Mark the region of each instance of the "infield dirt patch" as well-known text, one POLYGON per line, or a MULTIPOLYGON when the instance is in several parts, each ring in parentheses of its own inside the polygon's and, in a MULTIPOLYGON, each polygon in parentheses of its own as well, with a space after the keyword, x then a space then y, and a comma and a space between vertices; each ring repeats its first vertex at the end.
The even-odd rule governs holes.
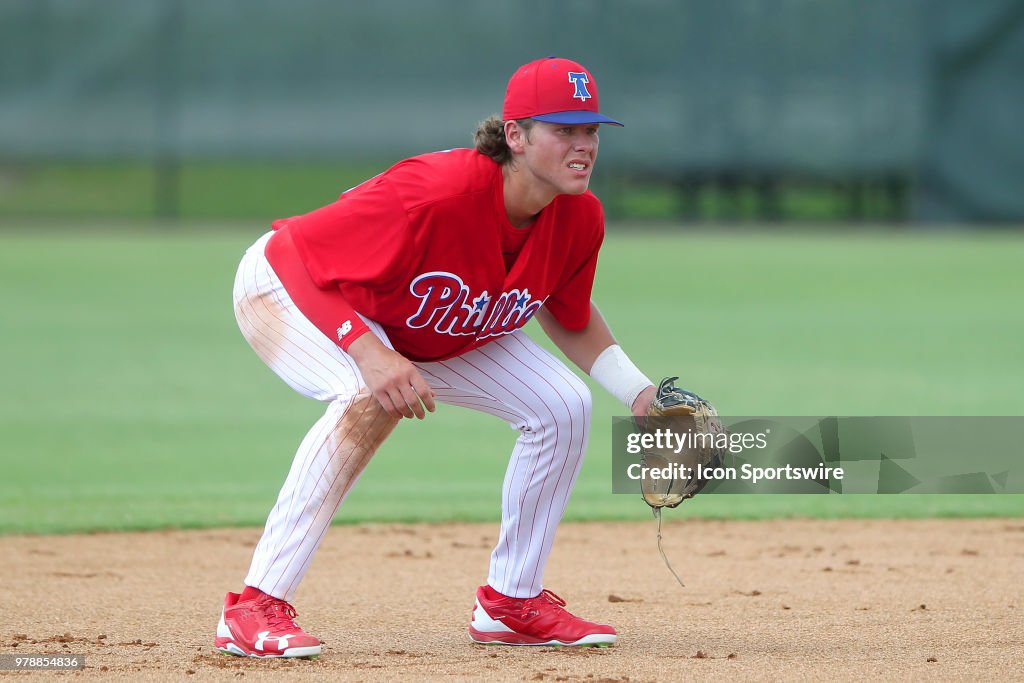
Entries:
POLYGON ((497 525, 369 525, 332 528, 295 601, 302 627, 325 641, 324 654, 316 661, 240 659, 215 653, 211 646, 224 592, 240 588, 259 529, 0 538, 4 570, 3 622, 0 626, 0 653, 84 653, 87 668, 60 676, 133 680, 394 680, 672 681, 691 678, 761 680, 1024 679, 1024 519, 885 521, 881 520, 730 522, 677 520, 665 523, 665 548, 688 588, 679 588, 657 554, 653 522, 565 524, 559 532, 545 582, 580 615, 617 626, 620 644, 610 649, 507 648, 471 644, 466 633, 475 587, 484 580, 497 525))

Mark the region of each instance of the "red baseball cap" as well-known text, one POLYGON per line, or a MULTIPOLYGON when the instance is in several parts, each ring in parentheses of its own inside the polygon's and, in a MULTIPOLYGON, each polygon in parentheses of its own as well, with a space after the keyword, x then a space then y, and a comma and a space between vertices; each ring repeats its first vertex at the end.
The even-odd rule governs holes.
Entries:
POLYGON ((603 123, 622 126, 623 124, 599 113, 597 84, 590 72, 577 62, 566 59, 547 57, 521 66, 510 79, 507 87, 502 117, 505 121, 528 118, 554 123, 573 124, 603 123))

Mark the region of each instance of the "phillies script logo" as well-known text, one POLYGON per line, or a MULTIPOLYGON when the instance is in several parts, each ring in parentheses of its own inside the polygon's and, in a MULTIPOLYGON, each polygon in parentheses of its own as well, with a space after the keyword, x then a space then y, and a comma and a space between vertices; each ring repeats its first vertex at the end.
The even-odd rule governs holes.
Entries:
POLYGON ((485 291, 471 299, 471 291, 456 274, 438 271, 420 274, 410 283, 410 292, 421 301, 419 309, 405 321, 409 327, 417 329, 432 326, 436 332, 453 336, 475 336, 479 339, 507 334, 525 325, 544 304, 544 300, 533 300, 527 289, 513 289, 492 297, 485 291))

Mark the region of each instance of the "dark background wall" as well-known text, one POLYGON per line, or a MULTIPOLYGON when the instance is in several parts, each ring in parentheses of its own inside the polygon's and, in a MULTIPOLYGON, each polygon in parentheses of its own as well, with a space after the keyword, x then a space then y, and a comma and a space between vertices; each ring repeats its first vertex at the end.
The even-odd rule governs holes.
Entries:
MULTIPOLYGON (((602 108, 628 125, 602 136, 601 186, 621 215, 663 202, 666 212, 705 218, 707 213, 732 204, 761 219, 787 218, 797 193, 839 196, 835 218, 862 217, 871 207, 878 219, 1009 223, 1024 220, 1024 2, 1018 0, 531 0, 516 3, 386 0, 378 3, 295 0, 17 0, 0 3, 0 174, 6 169, 8 194, 46 167, 71 162, 80 173, 96 164, 133 163, 151 168, 162 213, 174 213, 184 200, 182 174, 194 165, 214 161, 239 167, 261 162, 276 168, 335 163, 377 166, 411 154, 468 144, 476 121, 500 110, 505 81, 518 64, 550 53, 584 62, 600 81, 602 108)), ((8 196, 0 183, 0 216, 5 206, 25 206, 8 196)))

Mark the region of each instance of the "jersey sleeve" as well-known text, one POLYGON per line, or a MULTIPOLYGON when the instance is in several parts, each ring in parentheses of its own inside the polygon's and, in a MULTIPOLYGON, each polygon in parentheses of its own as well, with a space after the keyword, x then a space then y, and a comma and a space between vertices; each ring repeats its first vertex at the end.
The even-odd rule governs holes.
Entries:
POLYGON ((598 209, 595 227, 587 234, 588 240, 582 241, 577 248, 578 257, 571 262, 565 277, 545 303, 545 307, 563 327, 572 331, 582 330, 588 324, 591 310, 590 301, 595 276, 599 250, 603 242, 604 230, 603 211, 598 209))
POLYGON ((342 284, 354 284, 376 288, 388 288, 408 276, 407 270, 412 267, 409 222, 401 201, 385 178, 376 177, 342 195, 336 202, 304 215, 285 220, 296 248, 310 276, 319 288, 330 288, 342 284))
POLYGON ((314 326, 346 352, 351 344, 370 329, 337 288, 319 288, 310 277, 296 250, 289 229, 281 229, 272 236, 265 248, 265 255, 295 305, 314 326))

